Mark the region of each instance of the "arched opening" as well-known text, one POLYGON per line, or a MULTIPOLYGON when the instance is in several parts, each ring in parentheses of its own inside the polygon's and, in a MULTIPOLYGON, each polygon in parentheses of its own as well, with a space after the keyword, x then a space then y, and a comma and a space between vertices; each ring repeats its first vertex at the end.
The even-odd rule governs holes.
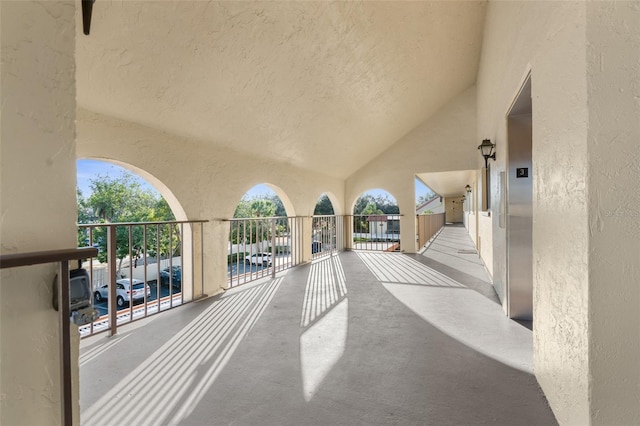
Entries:
POLYGON ((334 206, 329 194, 323 192, 318 199, 314 211, 312 227, 312 233, 311 252, 314 259, 323 256, 328 255, 344 249, 344 221, 342 217, 336 216, 334 206))
POLYGON ((303 225, 300 218, 295 217, 292 203, 283 191, 277 186, 265 183, 256 185, 248 190, 239 201, 235 208, 233 217, 230 221, 230 228, 227 253, 227 274, 230 287, 267 276, 273 276, 278 271, 286 269, 301 262, 302 256, 300 252, 303 225))
POLYGON ((331 199, 326 193, 322 193, 319 198, 314 209, 314 215, 334 215, 335 211, 331 199))
POLYGON ((187 215, 174 194, 161 181, 145 171, 118 161, 107 159, 78 159, 77 164, 78 227, 78 246, 92 245, 99 249, 98 257, 82 264, 90 276, 92 303, 99 317, 96 321, 80 329, 81 336, 87 336, 107 329, 114 333, 118 325, 159 312, 190 301, 199 293, 195 286, 198 279, 193 270, 202 268, 202 262, 194 260, 194 253, 201 252, 198 239, 193 236, 202 234, 202 222, 187 221, 187 215))
POLYGON ((353 220, 349 222, 352 227, 352 248, 356 250, 383 251, 400 251, 400 211, 396 199, 388 192, 382 189, 371 189, 361 194, 352 206, 353 220))

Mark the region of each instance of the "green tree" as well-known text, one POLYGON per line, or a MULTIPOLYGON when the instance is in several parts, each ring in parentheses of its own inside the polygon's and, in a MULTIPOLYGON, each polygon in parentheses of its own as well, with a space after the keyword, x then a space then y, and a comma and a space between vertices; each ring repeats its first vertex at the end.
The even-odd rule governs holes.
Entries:
POLYGON ((369 204, 374 201, 373 197, 369 194, 362 194, 356 201, 354 208, 353 214, 356 215, 361 215, 364 210, 367 206, 369 204))
POLYGON ((392 199, 386 194, 377 196, 374 200, 377 209, 386 214, 399 214, 399 208, 396 201, 392 199))
MULTIPOLYGON (((119 176, 113 177, 100 175, 89 181, 92 192, 88 199, 84 199, 78 190, 78 222, 109 223, 164 221, 176 220, 165 200, 150 191, 143 189, 138 181, 134 179, 132 175, 123 172, 119 176)), ((179 253, 180 241, 180 235, 176 225, 162 225, 158 233, 155 227, 147 227, 145 248, 145 227, 141 225, 131 227, 131 235, 127 226, 116 226, 116 255, 119 260, 118 273, 123 259, 131 254, 132 258, 140 258, 145 252, 152 256, 164 255, 173 256, 179 253)), ((88 242, 98 244, 99 248, 98 259, 102 262, 107 262, 107 227, 95 227, 93 234, 93 241, 88 242)))
POLYGON ((268 217, 273 217, 276 215, 277 205, 270 199, 255 198, 249 199, 243 197, 238 204, 234 213, 234 218, 245 218, 268 217))
POLYGON ((374 215, 396 215, 400 213, 400 211, 396 201, 387 194, 382 194, 374 197, 372 194, 364 194, 358 198, 354 206, 354 226, 355 232, 369 232, 369 219, 365 216, 374 215))
POLYGON ((331 202, 329 198, 326 194, 322 194, 317 203, 314 210, 314 215, 335 215, 334 210, 331 202))
POLYGON ((287 213, 283 203, 279 196, 275 194, 271 195, 273 196, 268 197, 268 201, 269 199, 276 207, 274 214, 275 217, 286 217, 287 213))
MULTIPOLYGON (((248 222, 236 223, 232 226, 231 233, 231 239, 233 244, 243 243, 248 244, 254 243, 266 240, 271 238, 271 228, 269 220, 263 219, 261 220, 253 220, 248 222)), ((234 218, 268 218, 275 217, 278 207, 277 203, 273 199, 267 198, 250 198, 243 197, 238 204, 234 213, 234 218)))
MULTIPOLYGON (((92 212, 87 203, 87 202, 79 188, 78 187, 76 192, 77 198, 77 223, 81 224, 84 223, 88 223, 92 221, 92 212)), ((88 232, 85 228, 78 228, 78 233, 77 237, 78 247, 88 246, 92 244, 90 244, 88 232)))

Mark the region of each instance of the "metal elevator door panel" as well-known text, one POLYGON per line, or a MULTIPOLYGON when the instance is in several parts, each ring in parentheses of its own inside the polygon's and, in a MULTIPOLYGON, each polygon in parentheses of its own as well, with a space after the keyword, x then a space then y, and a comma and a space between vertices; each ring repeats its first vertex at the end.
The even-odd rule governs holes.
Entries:
POLYGON ((508 307, 509 317, 516 319, 533 320, 533 265, 532 242, 532 126, 532 116, 529 112, 522 114, 509 116, 508 121, 508 210, 507 232, 508 258, 508 307))

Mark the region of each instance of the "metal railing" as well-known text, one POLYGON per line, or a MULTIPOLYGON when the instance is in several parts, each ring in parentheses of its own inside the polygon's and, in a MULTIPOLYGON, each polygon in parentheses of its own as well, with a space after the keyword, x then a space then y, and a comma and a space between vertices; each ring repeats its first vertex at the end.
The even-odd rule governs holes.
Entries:
POLYGON ((344 250, 345 246, 345 235, 344 216, 340 215, 315 215, 312 220, 312 240, 311 251, 313 259, 323 257, 344 250))
POLYGON ((271 217, 269 218, 239 218, 229 219, 230 227, 227 255, 227 272, 229 288, 261 278, 269 276, 275 277, 276 272, 290 268, 303 262, 304 217, 271 217))
POLYGON ((437 234, 437 233, 445 224, 445 213, 441 213, 437 214, 416 215, 418 240, 418 247, 422 247, 437 234))
POLYGON ((353 242, 352 249, 356 250, 377 251, 401 251, 400 238, 400 219, 402 215, 384 214, 373 214, 371 215, 348 215, 349 220, 353 230, 352 234, 353 242))
POLYGON ((97 255, 97 249, 89 247, 87 248, 72 249, 4 255, 0 256, 0 269, 51 263, 59 263, 58 278, 59 287, 58 296, 59 327, 60 339, 59 347, 60 351, 61 403, 61 425, 72 426, 73 421, 72 375, 71 366, 70 303, 70 286, 69 261, 83 259, 97 255))
POLYGON ((86 337, 106 330, 112 335, 117 333, 117 326, 161 312, 194 300, 204 296, 203 233, 204 220, 154 222, 83 224, 78 226, 79 240, 98 249, 98 254, 83 265, 88 271, 92 285, 94 304, 100 315, 96 321, 80 328, 81 337, 86 337))

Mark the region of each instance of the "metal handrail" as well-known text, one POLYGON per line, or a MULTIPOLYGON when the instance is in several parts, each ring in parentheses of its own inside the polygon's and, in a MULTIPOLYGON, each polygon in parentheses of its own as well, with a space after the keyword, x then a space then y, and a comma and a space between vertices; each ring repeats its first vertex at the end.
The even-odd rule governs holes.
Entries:
POLYGON ((82 247, 84 248, 64 249, 25 253, 0 255, 0 269, 59 262, 59 270, 60 290, 58 294, 58 300, 60 323, 60 354, 61 394, 61 425, 71 426, 73 422, 72 387, 71 359, 70 312, 69 302, 70 298, 69 283, 69 261, 93 257, 97 256, 98 250, 92 247, 82 247))
MULTIPOLYGON (((128 278, 138 278, 147 283, 151 280, 147 273, 155 272, 158 281, 157 292, 156 313, 160 312, 162 308, 159 280, 161 271, 160 252, 153 256, 159 260, 153 266, 148 263, 148 236, 156 236, 156 245, 161 240, 161 227, 168 227, 170 250, 172 254, 173 235, 178 235, 177 247, 183 253, 183 236, 186 228, 194 232, 194 226, 199 224, 200 234, 200 247, 204 248, 204 226, 209 220, 202 219, 198 220, 178 220, 143 222, 107 222, 78 224, 79 231, 87 230, 87 244, 97 246, 94 238, 96 229, 106 229, 106 235, 101 236, 105 239, 100 242, 99 252, 106 256, 107 266, 107 275, 100 277, 100 284, 109 283, 107 321, 102 316, 80 331, 83 338, 96 333, 94 327, 98 322, 100 331, 108 331, 112 336, 116 334, 121 311, 115 305, 117 291, 116 286, 116 272, 121 270, 116 266, 117 259, 123 259, 116 256, 117 247, 128 247, 128 254, 129 264, 122 272, 126 273, 128 278), (133 231, 136 227, 141 231, 143 242, 135 256, 142 256, 142 261, 138 264, 134 263, 133 238, 133 231), (116 229, 124 229, 128 231, 128 241, 120 241, 116 234, 116 229), (142 265, 143 276, 134 276, 134 268, 142 265)), ((196 291, 194 286, 197 279, 195 275, 194 253, 190 253, 192 258, 180 261, 190 262, 191 270, 191 297, 187 302, 184 292, 180 290, 179 305, 195 300, 196 291)), ((145 291, 142 315, 134 309, 134 303, 130 302, 126 321, 131 322, 140 317, 144 318, 148 316, 148 296, 145 291)), ((204 264, 204 252, 201 248, 199 265, 200 273, 200 293, 197 298, 206 297, 205 291, 204 264)), ((172 275, 169 275, 169 288, 168 307, 173 308, 176 301, 172 292, 172 275)), ((93 262, 89 264, 89 273, 92 287, 96 285, 96 278, 93 262)), ((173 254, 168 257, 168 266, 172 268, 173 254)), ((195 250, 196 241, 191 241, 191 251, 195 250)))
POLYGON ((97 256, 98 250, 92 247, 84 247, 82 248, 64 249, 36 252, 0 255, 0 269, 41 264, 83 259, 91 257, 97 256))
POLYGON ((111 225, 118 226, 141 225, 151 225, 174 224, 199 223, 206 223, 210 220, 202 219, 204 220, 185 220, 163 221, 141 222, 108 222, 100 223, 102 222, 92 223, 80 223, 76 226, 91 226, 95 227, 111 225))

